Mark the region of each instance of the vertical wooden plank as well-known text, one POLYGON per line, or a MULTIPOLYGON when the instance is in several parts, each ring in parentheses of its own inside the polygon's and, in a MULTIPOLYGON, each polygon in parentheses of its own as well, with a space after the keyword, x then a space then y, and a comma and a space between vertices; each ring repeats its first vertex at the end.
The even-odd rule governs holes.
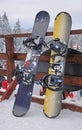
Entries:
POLYGON ((15 65, 14 64, 14 44, 13 37, 11 37, 5 36, 6 52, 7 58, 7 79, 9 83, 11 82, 12 74, 11 75, 13 68, 14 70, 15 65))

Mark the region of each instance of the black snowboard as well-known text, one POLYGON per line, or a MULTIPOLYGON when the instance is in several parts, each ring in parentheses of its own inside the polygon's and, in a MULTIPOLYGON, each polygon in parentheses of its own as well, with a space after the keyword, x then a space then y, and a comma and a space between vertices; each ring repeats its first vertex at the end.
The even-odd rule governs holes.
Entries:
POLYGON ((37 70, 37 68, 39 60, 40 54, 41 56, 42 47, 45 43, 44 40, 48 26, 50 20, 50 16, 49 16, 48 12, 45 11, 41 11, 36 15, 33 28, 31 37, 27 38, 24 42, 24 44, 28 47, 30 48, 27 51, 27 55, 26 57, 24 66, 22 70, 23 75, 19 87, 16 97, 15 103, 14 104, 13 109, 12 111, 14 116, 20 117, 26 114, 30 107, 31 103, 33 89, 35 77, 37 70), (29 44, 26 44, 27 43, 29 44))

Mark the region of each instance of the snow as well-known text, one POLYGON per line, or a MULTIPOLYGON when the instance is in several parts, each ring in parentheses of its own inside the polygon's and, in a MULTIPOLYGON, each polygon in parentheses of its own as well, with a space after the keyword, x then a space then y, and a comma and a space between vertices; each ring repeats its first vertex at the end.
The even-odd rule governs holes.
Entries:
MULTIPOLYGON (((1 102, 0 103, 0 130, 13 130, 11 129, 16 130, 82 130, 82 113, 73 111, 66 109, 62 109, 60 115, 58 117, 54 118, 48 118, 44 115, 43 110, 43 105, 37 104, 39 103, 33 103, 32 101, 30 109, 26 115, 22 117, 17 117, 13 116, 12 111, 13 106, 15 99, 14 92, 10 98, 8 99, 10 100, 5 100, 1 102)), ((69 102, 77 103, 78 101, 73 102, 72 100, 70 101, 69 98, 64 101, 65 102, 69 102)), ((82 106, 82 99, 78 100, 80 101, 80 105, 82 106)), ((35 91, 34 89, 34 93, 35 95, 35 91)), ((37 96, 39 97, 38 94, 37 96)))

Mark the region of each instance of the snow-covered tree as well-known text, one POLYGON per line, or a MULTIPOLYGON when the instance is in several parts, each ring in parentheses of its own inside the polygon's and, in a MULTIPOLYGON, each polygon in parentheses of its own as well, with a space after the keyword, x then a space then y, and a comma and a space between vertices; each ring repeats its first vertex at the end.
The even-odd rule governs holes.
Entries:
MULTIPOLYGON (((1 18, 1 15, 0 18, 0 34, 11 34, 11 32, 12 32, 10 27, 8 18, 6 14, 6 12, 4 12, 4 13, 1 18)), ((0 38, 0 52, 5 52, 6 51, 4 38, 0 38)), ((3 60, 0 61, 2 64, 2 65, 6 62, 3 60)))
POLYGON ((10 27, 8 18, 6 14, 6 13, 5 11, 2 17, 2 33, 5 34, 11 34, 12 32, 10 27))
POLYGON ((0 15, 0 34, 2 34, 2 19, 0 15))
MULTIPOLYGON (((5 46, 4 39, 2 38, 0 38, 0 52, 4 52, 5 50, 5 46)), ((3 26, 2 21, 2 17, 0 15, 0 34, 4 34, 2 32, 2 26, 3 28, 2 24, 3 26)))
MULTIPOLYGON (((15 51, 16 52, 20 52, 21 48, 21 38, 14 38, 15 51)), ((21 32, 21 27, 19 19, 18 19, 15 26, 14 25, 13 33, 16 34, 20 34, 21 32)))
POLYGON ((16 34, 21 33, 21 27, 19 19, 18 19, 15 26, 14 25, 13 33, 16 34))
MULTIPOLYGON (((23 53, 24 47, 22 44, 23 38, 14 38, 14 48, 16 49, 14 49, 16 53, 21 53, 22 51, 23 53)), ((21 25, 19 19, 18 19, 14 27, 13 32, 15 34, 20 34, 22 32, 21 27, 21 25)), ((21 64, 21 61, 16 61, 16 64, 21 64)))

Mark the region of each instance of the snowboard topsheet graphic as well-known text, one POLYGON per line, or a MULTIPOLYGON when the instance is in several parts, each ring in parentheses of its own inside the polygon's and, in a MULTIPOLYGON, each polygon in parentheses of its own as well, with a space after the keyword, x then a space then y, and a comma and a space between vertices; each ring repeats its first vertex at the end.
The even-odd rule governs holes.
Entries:
POLYGON ((33 28, 31 37, 27 38, 23 43, 25 45, 30 49, 27 50, 27 54, 24 65, 21 71, 22 71, 22 76, 18 78, 22 79, 21 80, 21 83, 20 83, 16 98, 13 108, 13 112, 14 116, 16 116, 20 117, 26 114, 27 111, 29 110, 31 102, 33 89, 35 77, 37 71, 38 61, 39 63, 39 58, 41 54, 42 48, 43 47, 45 43, 44 40, 48 26, 50 20, 50 16, 49 16, 48 12, 44 11, 41 11, 36 15, 33 28))
POLYGON ((48 76, 46 76, 45 81, 46 85, 47 85, 45 97, 43 111, 46 116, 50 118, 53 117, 55 117, 60 113, 61 109, 62 96, 63 84, 64 74, 65 66, 65 62, 67 53, 68 43, 71 27, 71 22, 72 24, 71 17, 67 12, 62 12, 58 14, 55 19, 54 25, 53 36, 53 40, 51 42, 50 46, 51 50, 50 65, 48 72, 48 76))

